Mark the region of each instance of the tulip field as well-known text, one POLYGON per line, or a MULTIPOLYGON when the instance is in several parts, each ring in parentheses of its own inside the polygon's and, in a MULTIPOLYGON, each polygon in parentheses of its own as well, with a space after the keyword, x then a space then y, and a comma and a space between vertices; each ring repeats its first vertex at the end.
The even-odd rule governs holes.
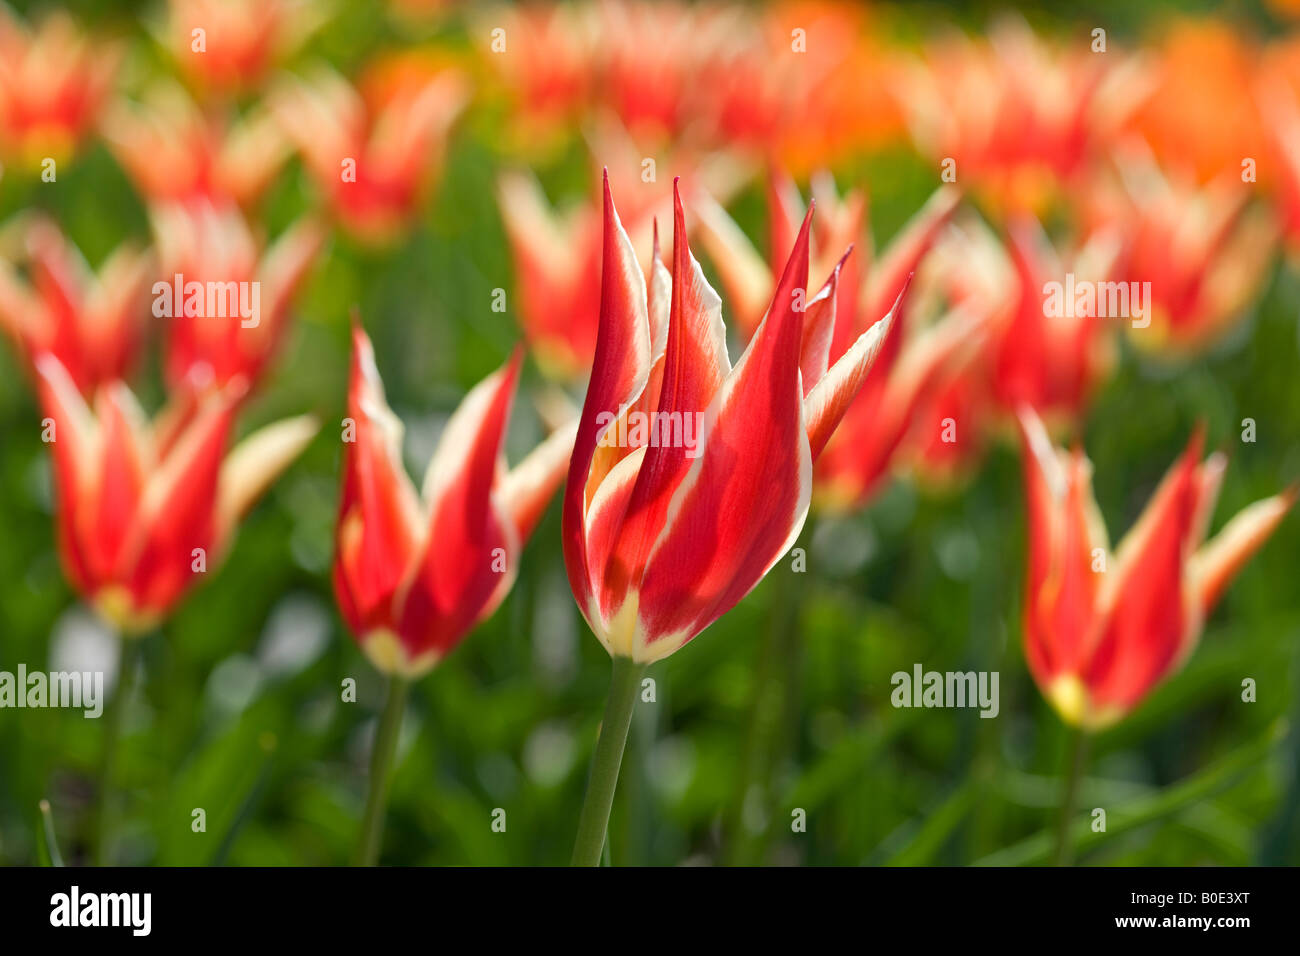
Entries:
POLYGON ((149 3, 0 1, 0 864, 89 866, 1286 866, 1300 863, 1300 289, 1300 3, 1027 6, 616 0, 506 4, 424 0, 157 0, 149 3))

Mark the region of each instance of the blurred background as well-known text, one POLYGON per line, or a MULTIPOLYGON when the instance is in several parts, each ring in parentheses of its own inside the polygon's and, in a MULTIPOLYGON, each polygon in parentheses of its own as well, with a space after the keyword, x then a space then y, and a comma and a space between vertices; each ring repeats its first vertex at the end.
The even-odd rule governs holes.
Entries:
MULTIPOLYGON (((610 164, 621 211, 640 202, 642 158, 656 159, 656 186, 707 184, 758 249, 767 248, 767 172, 786 170, 804 190, 819 169, 869 196, 869 232, 879 250, 940 186, 942 159, 954 157, 964 210, 998 234, 1010 217, 1032 212, 1063 249, 1086 236, 1119 152, 1135 148, 1168 179, 1164 213, 1183 220, 1156 249, 1197 277, 1225 262, 1241 293, 1173 302, 1167 345, 1151 350, 1119 336, 1113 363, 1064 431, 1093 458, 1097 498, 1114 540, 1131 524, 1198 422, 1231 459, 1213 525, 1300 476, 1300 274, 1289 255, 1300 166, 1284 124, 1300 78, 1300 9, 1289 3, 1048 5, 1012 11, 996 4, 604 3, 512 6, 427 2, 125 3, 12 4, 1 47, 10 112, 0 145, 0 253, 18 263, 30 214, 45 212, 96 269, 122 241, 158 242, 150 209, 167 190, 127 162, 111 107, 170 83, 214 124, 271 115, 285 143, 260 189, 230 190, 256 237, 275 237, 309 211, 333 227, 296 294, 283 344, 242 417, 240 431, 304 410, 320 414, 324 430, 244 523, 227 558, 143 646, 143 680, 127 711, 120 774, 125 800, 118 859, 135 864, 325 865, 346 862, 353 848, 382 681, 341 626, 329 582, 348 356, 348 313, 355 305, 372 337, 391 406, 407 425, 406 462, 421 475, 447 414, 526 334, 533 347, 507 441, 512 462, 538 440, 561 393, 580 403, 583 381, 548 349, 501 202, 502 174, 535 175, 550 208, 595 209, 599 166, 610 164), (292 88, 323 68, 359 88, 374 142, 394 131, 372 121, 413 76, 456 75, 464 98, 420 149, 415 189, 375 191, 391 217, 334 203, 293 120, 292 88), (1240 223, 1258 217, 1269 238, 1242 251, 1202 234, 1201 199, 1229 179, 1244 191, 1240 223), (22 36, 65 12, 75 27, 21 89, 22 36), (18 100, 60 90, 52 126, 21 122, 18 100), (235 24, 208 30, 208 60, 193 55, 191 27, 226 17, 235 24), (1182 333, 1177 323, 1198 308, 1214 334, 1182 333), (1258 181, 1242 182, 1243 157, 1258 159, 1258 181), (194 807, 206 808, 207 833, 190 831, 194 807), (57 158, 57 181, 41 180, 44 157, 57 158), (340 700, 344 679, 356 679, 356 703, 340 700), (1240 441, 1244 418, 1258 423, 1255 442, 1240 441), (99 96, 88 75, 112 66, 99 96), (506 289, 506 312, 492 310, 494 289, 506 289)), ((654 670, 656 705, 638 707, 610 831, 611 863, 967 864, 1044 862, 1059 797, 1066 731, 1027 674, 1020 642, 1025 529, 1020 464, 1003 428, 972 424, 971 447, 939 477, 906 460, 862 508, 811 520, 802 538, 808 571, 796 576, 786 559, 736 609, 654 670), (919 662, 928 670, 1000 672, 1000 716, 891 708, 890 676, 919 662), (807 811, 807 833, 791 833, 792 809, 807 811)), ((396 864, 554 864, 567 861, 608 678, 608 656, 584 625, 565 582, 555 504, 527 547, 519 579, 503 606, 412 692, 393 783, 383 861, 396 864), (506 833, 492 830, 494 808, 506 810, 506 833)), ((1088 864, 1294 864, 1300 861, 1300 736, 1275 737, 1279 721, 1300 722, 1300 523, 1292 515, 1228 591, 1188 663, 1123 722, 1095 739, 1079 806, 1107 808, 1110 828, 1081 858, 1088 864), (1242 679, 1257 681, 1258 702, 1241 702, 1242 679)), ((115 669, 118 643, 66 584, 55 545, 51 467, 22 354, 7 341, 0 356, 0 669, 115 669)), ((0 862, 37 861, 40 800, 48 797, 65 859, 85 859, 103 726, 73 710, 0 711, 0 862)), ((131 382, 147 410, 162 406, 164 320, 155 320, 131 382)), ((578 231, 530 234, 594 291, 578 231)), ((236 142, 233 162, 257 166, 256 148, 236 142)), ((153 173, 166 182, 172 160, 156 149, 153 173)), ((1146 227, 1118 218, 1122 237, 1146 227)))

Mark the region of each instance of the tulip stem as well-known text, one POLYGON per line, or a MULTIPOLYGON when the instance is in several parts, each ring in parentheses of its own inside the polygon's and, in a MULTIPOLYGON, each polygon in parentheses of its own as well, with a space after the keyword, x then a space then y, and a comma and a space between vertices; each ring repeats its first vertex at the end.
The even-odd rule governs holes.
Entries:
POLYGON ((115 795, 113 780, 125 717, 134 688, 136 673, 139 667, 143 637, 120 637, 121 650, 119 655, 117 687, 106 708, 104 734, 99 772, 98 811, 96 821, 96 838, 94 844, 94 863, 98 866, 108 865, 110 861, 109 845, 115 825, 115 795))
POLYGON ((641 677, 647 666, 627 657, 615 656, 612 660, 611 686, 591 765, 586 794, 581 812, 572 859, 573 866, 597 866, 600 862, 622 759, 641 677))
POLYGON ((1072 864, 1073 844, 1072 836, 1074 831, 1072 824, 1079 786, 1081 782, 1087 753, 1088 735, 1082 730, 1076 727, 1071 727, 1067 747, 1068 767, 1063 787, 1054 860, 1055 866, 1068 866, 1072 864))
POLYGON ((399 738, 410 682, 398 675, 389 679, 384 707, 372 744, 368 790, 357 857, 358 866, 373 866, 377 863, 381 847, 391 772, 399 738))

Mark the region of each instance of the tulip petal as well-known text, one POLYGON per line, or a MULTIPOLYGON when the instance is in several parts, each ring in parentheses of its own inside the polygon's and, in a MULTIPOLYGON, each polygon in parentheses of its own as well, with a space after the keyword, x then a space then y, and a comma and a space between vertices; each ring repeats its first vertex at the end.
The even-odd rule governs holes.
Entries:
POLYGON ((516 576, 520 537, 494 489, 503 467, 502 454, 506 428, 520 368, 521 353, 516 351, 507 364, 474 387, 449 419, 426 473, 423 495, 429 513, 420 557, 400 588, 396 600, 397 631, 411 660, 440 659, 484 617, 494 611, 516 576))
POLYGON ((1188 652, 1200 625, 1201 611, 1193 590, 1186 586, 1185 571, 1199 498, 1197 479, 1204 433, 1198 429, 1185 452, 1169 471, 1136 525, 1120 544, 1098 600, 1100 630, 1082 678, 1089 691, 1093 710, 1128 710, 1188 652))
POLYGON ((501 479, 500 498, 518 533, 521 543, 528 539, 563 479, 572 450, 577 429, 576 420, 552 433, 501 479))
POLYGON ((276 479, 308 446, 319 430, 319 424, 314 416, 304 415, 275 422, 256 431, 242 440, 226 458, 220 473, 217 509, 217 540, 225 543, 235 526, 276 479))
POLYGON ((721 315, 721 300, 708 284, 699 265, 688 247, 681 196, 675 191, 674 254, 671 305, 663 373, 656 416, 649 421, 652 434, 615 543, 601 573, 601 588, 615 607, 622 602, 619 596, 639 586, 636 578, 661 531, 672 495, 698 449, 699 434, 695 428, 731 369, 721 315))
POLYGON ((798 359, 802 314, 796 310, 796 292, 807 288, 809 218, 804 223, 766 319, 706 413, 703 449, 673 494, 663 530, 650 556, 639 594, 639 636, 646 644, 636 652, 639 660, 656 660, 674 651, 727 611, 751 590, 795 540, 806 517, 811 490, 811 456, 805 431, 798 359))
POLYGON ((53 424, 52 458, 60 512, 58 526, 60 553, 69 578, 79 591, 86 594, 92 580, 82 542, 87 541, 89 514, 86 504, 93 497, 100 439, 96 421, 67 371, 55 357, 47 353, 36 357, 35 364, 42 412, 53 424))
POLYGON ((862 334, 808 394, 804 403, 804 413, 812 457, 815 462, 862 388, 885 340, 896 322, 900 322, 907 289, 904 288, 890 313, 862 334))
POLYGON ((645 281, 633 249, 615 209, 606 172, 604 183, 604 246, 602 262, 600 319, 594 364, 569 466, 563 509, 562 530, 565 561, 571 588, 582 612, 595 631, 599 615, 594 606, 592 572, 588 562, 586 519, 587 506, 605 474, 593 474, 593 463, 601 438, 625 408, 635 401, 646 387, 652 359, 645 281))
POLYGON ((353 327, 353 352, 348 404, 352 428, 351 441, 345 441, 343 477, 336 541, 337 555, 334 570, 336 596, 344 616, 354 634, 363 635, 377 626, 391 626, 389 618, 392 597, 415 557, 420 531, 420 505, 401 459, 403 426, 387 405, 370 341, 358 322, 353 327))
POLYGON ((1255 502, 1238 513, 1193 557, 1190 574, 1204 615, 1209 615, 1229 583, 1275 530, 1300 495, 1300 487, 1294 486, 1283 493, 1255 502))

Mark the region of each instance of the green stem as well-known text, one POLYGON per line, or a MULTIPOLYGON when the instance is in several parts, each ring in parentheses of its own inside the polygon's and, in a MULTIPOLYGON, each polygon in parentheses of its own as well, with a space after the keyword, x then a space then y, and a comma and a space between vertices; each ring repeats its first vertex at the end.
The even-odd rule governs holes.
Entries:
POLYGON ((135 680, 142 652, 143 637, 125 637, 121 639, 117 686, 114 695, 107 708, 99 778, 99 802, 94 857, 97 867, 109 864, 109 844, 115 825, 115 795, 113 778, 127 709, 134 690, 135 680))
POLYGON ((627 657, 615 656, 613 660, 611 686, 594 754, 571 863, 575 866, 597 866, 600 862, 615 791, 641 676, 647 667, 627 657))
POLYGON ((1073 851, 1072 835, 1074 830, 1071 824, 1073 819, 1079 786, 1082 779, 1087 749, 1087 734, 1079 728, 1071 728, 1068 746, 1068 766, 1062 793, 1054 862, 1056 866, 1071 866, 1073 851))
POLYGON ((368 791, 360 838, 357 861, 360 866, 373 866, 377 863, 381 846, 391 769, 396 752, 410 681, 394 675, 389 681, 384 708, 372 746, 368 791))
POLYGON ((791 679, 795 664, 792 656, 797 647, 797 637, 793 637, 796 599, 789 569, 780 566, 771 572, 772 590, 771 610, 759 650, 752 696, 746 722, 747 730, 731 817, 727 861, 733 865, 753 865, 760 852, 763 832, 751 830, 748 811, 752 806, 759 811, 759 819, 765 820, 770 808, 770 774, 775 760, 784 712, 788 709, 791 679))
POLYGON ((39 843, 41 862, 41 866, 61 867, 65 865, 58 846, 50 803, 46 798, 39 801, 39 808, 42 819, 42 827, 43 841, 39 843))

